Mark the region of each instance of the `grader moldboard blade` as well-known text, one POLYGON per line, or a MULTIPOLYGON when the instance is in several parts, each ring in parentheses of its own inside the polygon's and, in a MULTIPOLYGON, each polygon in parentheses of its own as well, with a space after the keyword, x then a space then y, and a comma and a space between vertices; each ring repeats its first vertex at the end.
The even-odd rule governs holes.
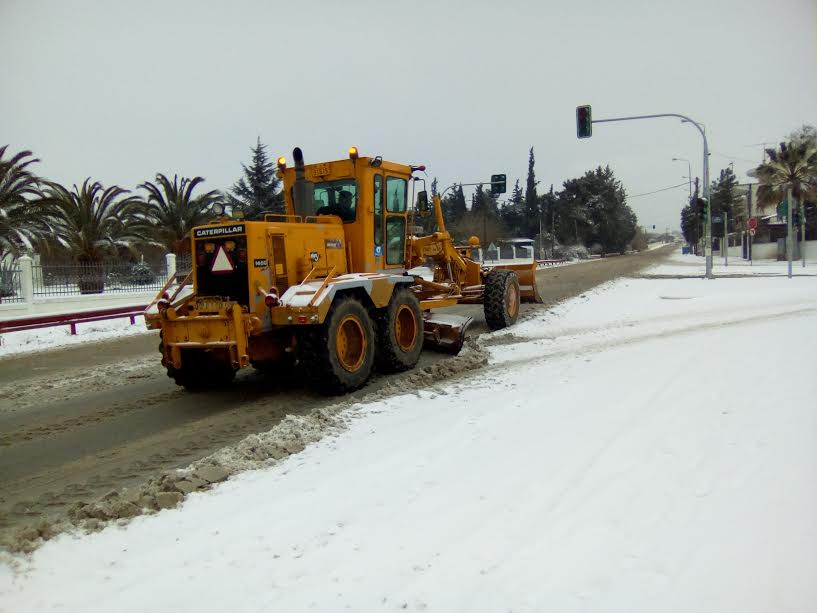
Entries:
POLYGON ((511 270, 515 272, 518 277, 522 302, 531 303, 542 303, 543 301, 539 293, 536 281, 536 277, 537 265, 535 261, 531 263, 517 264, 500 264, 492 268, 511 270))
POLYGON ((465 338, 465 333, 468 327, 473 322, 473 318, 446 314, 435 314, 429 313, 424 316, 424 348, 455 355, 462 349, 465 338))

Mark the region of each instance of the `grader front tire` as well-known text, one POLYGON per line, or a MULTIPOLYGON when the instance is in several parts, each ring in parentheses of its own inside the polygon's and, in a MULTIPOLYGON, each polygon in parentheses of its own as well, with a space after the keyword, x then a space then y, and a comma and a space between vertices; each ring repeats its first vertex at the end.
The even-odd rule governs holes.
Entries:
POLYGON ((413 368, 419 360, 423 345, 423 317, 418 298, 409 288, 397 288, 394 292, 388 306, 377 313, 376 320, 377 339, 376 366, 378 371, 386 373, 401 372, 413 368))
POLYGON ((516 322, 519 313, 521 292, 517 275, 511 270, 493 270, 486 276, 484 298, 484 312, 487 325, 492 330, 496 330, 511 326, 516 322))
POLYGON ((325 393, 338 394, 355 390, 363 386, 370 377, 374 360, 375 338, 374 326, 366 308, 355 297, 345 297, 338 300, 331 309, 324 324, 304 331, 299 340, 300 361, 305 375, 309 383, 325 393))

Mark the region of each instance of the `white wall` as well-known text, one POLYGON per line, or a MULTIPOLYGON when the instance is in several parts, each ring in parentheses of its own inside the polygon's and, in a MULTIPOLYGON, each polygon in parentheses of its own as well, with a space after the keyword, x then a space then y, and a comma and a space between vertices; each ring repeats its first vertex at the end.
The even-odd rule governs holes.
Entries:
MULTIPOLYGON (((754 243, 752 246, 752 254, 753 260, 758 260, 769 259, 776 260, 778 251, 777 243, 754 243)), ((805 252, 807 261, 817 261, 817 241, 811 240, 800 245, 805 248, 805 252)), ((728 253, 730 257, 742 257, 742 246, 738 246, 729 247, 728 253)))

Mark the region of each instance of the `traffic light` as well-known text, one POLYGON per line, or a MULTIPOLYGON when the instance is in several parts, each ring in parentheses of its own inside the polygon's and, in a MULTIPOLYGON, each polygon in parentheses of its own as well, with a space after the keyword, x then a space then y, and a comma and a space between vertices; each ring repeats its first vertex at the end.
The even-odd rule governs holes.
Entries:
POLYGON ((698 197, 696 203, 696 207, 698 215, 699 221, 702 223, 706 223, 707 219, 707 203, 705 199, 698 197))
POLYGON ((588 105, 576 107, 577 137, 580 138, 588 138, 592 136, 592 123, 591 106, 588 105))
POLYGON ((491 176, 491 194, 494 195, 502 194, 506 192, 506 184, 507 182, 505 174, 496 174, 491 176))

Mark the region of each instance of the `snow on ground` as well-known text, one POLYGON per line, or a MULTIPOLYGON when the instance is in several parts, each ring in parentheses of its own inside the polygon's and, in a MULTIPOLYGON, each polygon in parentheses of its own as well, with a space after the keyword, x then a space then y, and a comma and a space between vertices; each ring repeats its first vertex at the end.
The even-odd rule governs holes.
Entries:
POLYGON ((511 329, 484 338, 493 365, 447 387, 350 407, 350 428, 271 468, 234 477, 211 492, 191 495, 181 507, 84 537, 63 536, 47 543, 18 569, 0 566, 0 610, 141 611, 147 608, 183 611, 419 610, 436 611, 634 611, 723 612, 814 611, 817 600, 817 369, 817 279, 758 278, 754 279, 624 279, 584 295, 511 329))
POLYGON ((77 334, 71 335, 69 326, 65 325, 15 332, 7 332, 0 335, 0 357, 45 350, 76 344, 147 333, 143 316, 137 316, 133 325, 127 317, 100 321, 76 324, 77 334))
MULTIPOLYGON (((720 276, 787 276, 788 268, 788 261, 764 260, 755 260, 751 262, 738 257, 729 256, 727 264, 722 256, 716 255, 713 258, 713 275, 720 276)), ((642 274, 649 275, 668 275, 698 277, 703 276, 705 271, 705 257, 691 254, 683 254, 677 250, 664 262, 648 269, 642 274)), ((792 274, 798 276, 806 275, 817 276, 817 262, 807 260, 805 269, 800 259, 792 263, 792 274)))

